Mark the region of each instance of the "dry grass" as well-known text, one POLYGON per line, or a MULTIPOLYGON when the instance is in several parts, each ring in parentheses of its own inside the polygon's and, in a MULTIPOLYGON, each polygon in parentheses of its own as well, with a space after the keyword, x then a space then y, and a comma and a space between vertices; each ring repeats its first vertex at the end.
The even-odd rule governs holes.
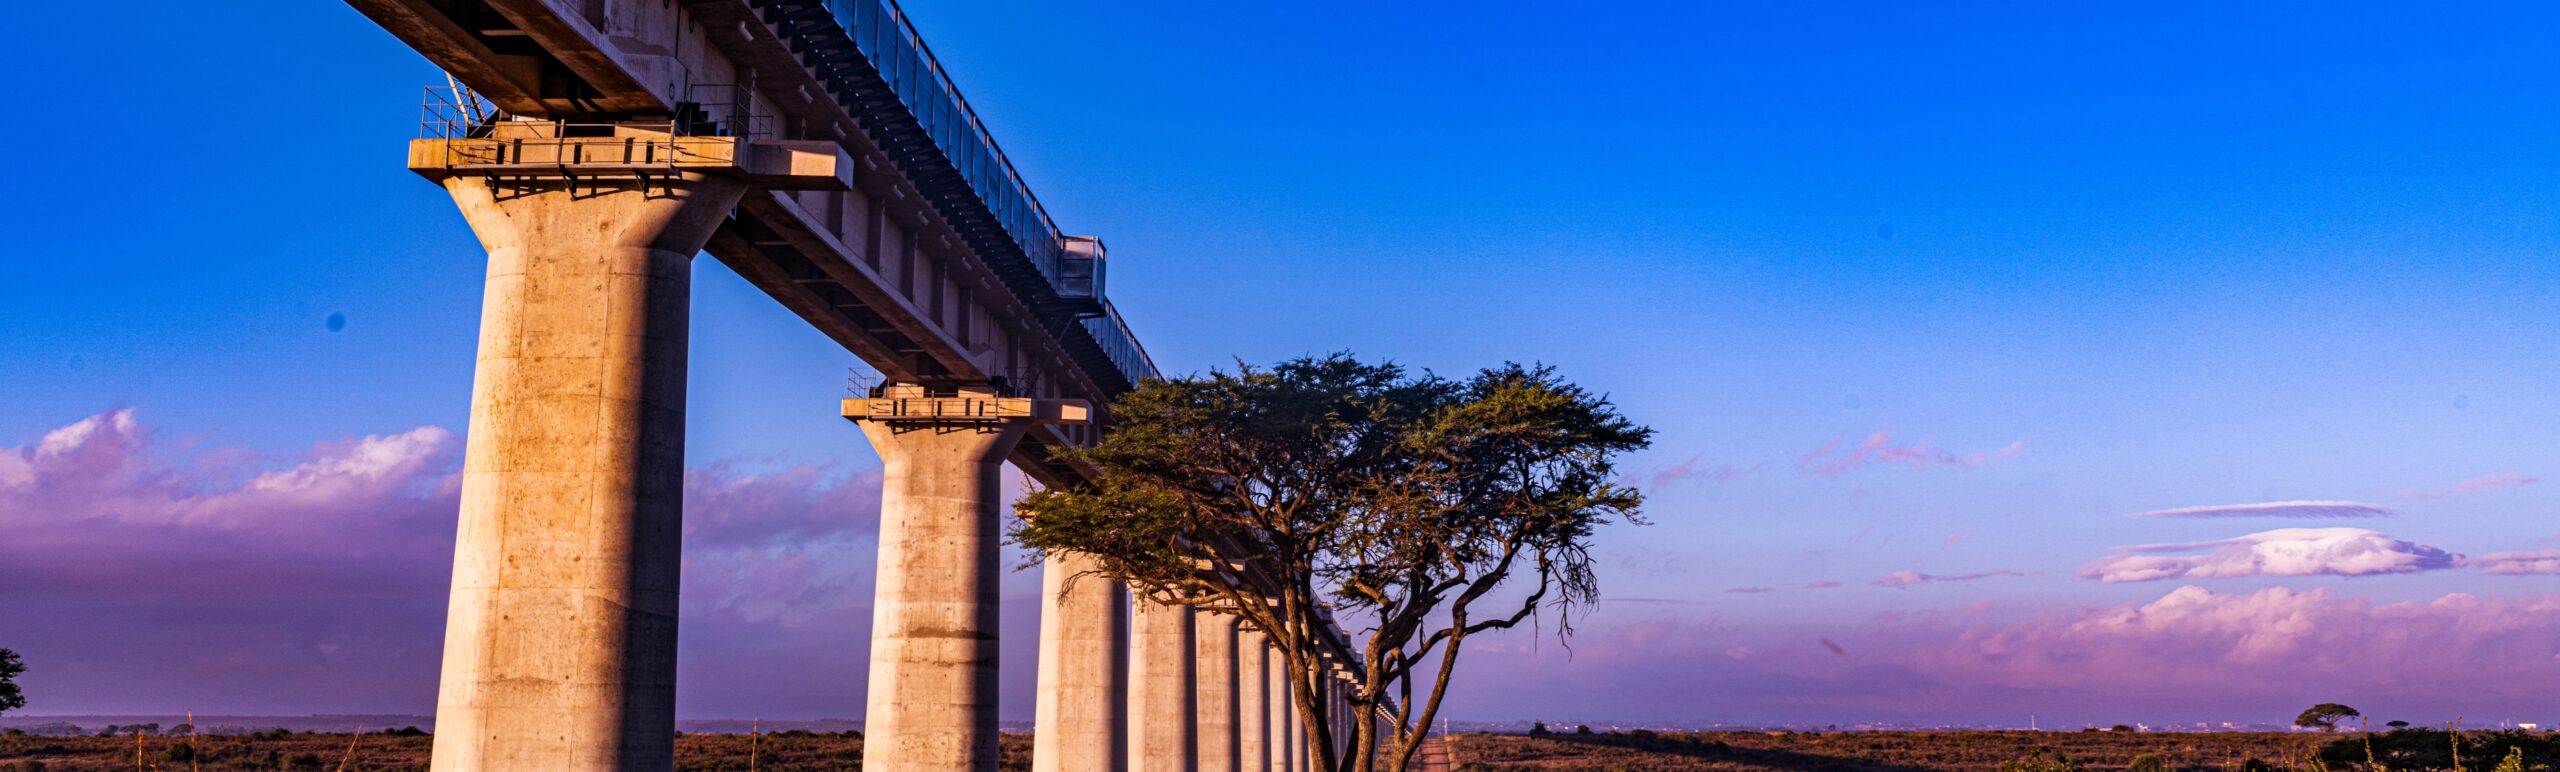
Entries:
POLYGON ((2257 758, 2287 767, 2306 762, 2323 738, 2283 733, 2115 733, 1959 731, 1947 732, 1765 733, 1761 732, 1641 733, 1543 736, 1468 734, 1452 738, 1460 770, 1826 770, 1865 772, 1915 772, 1921 770, 1991 770, 2042 749, 2099 770, 2121 770, 2141 753, 2157 754, 2174 770, 2237 770, 2246 759, 2257 758))
MULTIPOLYGON (((347 771, 426 770, 432 738, 422 736, 352 735, 341 733, 296 733, 288 735, 202 736, 191 745, 185 737, 144 737, 144 770, 228 772, 234 770, 338 770, 343 760, 347 771), (172 748, 193 747, 193 758, 172 748)), ((756 771, 788 772, 853 769, 859 767, 861 740, 852 737, 787 732, 754 737, 730 734, 686 734, 677 739, 677 769, 690 771, 749 770, 751 749, 756 771)), ((0 735, 0 772, 88 770, 135 770, 135 738, 131 735, 108 737, 47 737, 0 735)), ((1031 741, 1027 734, 1002 735, 1002 770, 1028 770, 1031 741)))
MULTIPOLYGON (((1526 736, 1471 734, 1454 737, 1454 752, 1464 770, 1829 770, 1864 772, 1911 772, 1917 770, 1991 770, 2043 747, 2099 771, 2121 769, 2138 754, 2157 753, 2174 769, 2225 770, 2253 757, 2288 767, 2300 763, 2323 737, 2277 733, 2147 734, 2091 733, 1963 732, 1762 733, 1718 732, 1526 736)), ((189 747, 186 737, 144 737, 145 768, 170 772, 192 768, 173 748, 194 747, 200 770, 337 770, 344 759, 347 770, 424 770, 432 738, 297 732, 289 735, 203 736, 189 747)), ((748 770, 751 745, 757 771, 850 770, 859 765, 861 741, 851 737, 787 732, 754 737, 732 734, 686 734, 678 739, 678 770, 748 770)), ((45 737, 0 735, 0 772, 27 770, 134 770, 135 737, 45 737)), ((1004 770, 1028 770, 1030 737, 1009 733, 1002 738, 1004 770)))

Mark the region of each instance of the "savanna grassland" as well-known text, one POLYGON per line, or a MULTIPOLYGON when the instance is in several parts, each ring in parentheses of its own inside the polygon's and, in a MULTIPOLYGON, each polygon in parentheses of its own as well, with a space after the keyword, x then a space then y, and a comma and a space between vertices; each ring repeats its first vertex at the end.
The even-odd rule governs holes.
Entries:
MULTIPOLYGON (((252 735, 203 736, 199 738, 143 736, 138 747, 135 735, 63 737, 0 734, 0 772, 116 770, 202 771, 267 770, 377 771, 427 769, 432 737, 420 735, 270 732, 252 735)), ((735 734, 684 734, 677 737, 677 769, 690 771, 739 770, 851 770, 860 767, 861 739, 849 735, 782 732, 755 736, 735 734)), ((1025 734, 1001 735, 1002 770, 1030 769, 1030 737, 1025 734)))
POLYGON ((1801 770, 1851 772, 1916 772, 1927 770, 2062 772, 2073 770, 2254 771, 2261 770, 2398 770, 2405 772, 2456 769, 2453 753, 2460 749, 2459 770, 2502 770, 2512 748, 2523 770, 2547 769, 2560 760, 2560 745, 2547 736, 2513 732, 2464 732, 2458 745, 2447 731, 2410 729, 2373 735, 2264 732, 2191 733, 1971 731, 1921 732, 1645 732, 1529 735, 1507 734, 1464 734, 1449 738, 1455 768, 1470 770, 1801 770))
MULTIPOLYGON (((2144 769, 2212 771, 2389 769, 2409 772, 2452 769, 2453 737, 2442 731, 2410 730, 2373 736, 2374 765, 2368 767, 2363 735, 2284 733, 2157 733, 1977 731, 1917 732, 1643 732, 1541 735, 1463 734, 1448 738, 1456 770, 1791 770, 1847 772, 1914 772, 1944 770, 2047 772, 2144 769), (2136 766, 2148 755, 2158 766, 2136 766)), ((0 772, 90 770, 425 770, 432 739, 419 734, 269 733, 194 738, 127 735, 63 737, 0 734, 0 772)), ((762 735, 686 734, 678 737, 677 770, 853 770, 861 763, 861 739, 848 734, 780 733, 762 735)), ((2508 732, 2464 733, 2461 770, 2497 771, 2509 747, 2522 748, 2523 769, 2547 769, 2560 750, 2542 736, 2508 732)), ((1002 735, 1002 770, 1028 770, 1031 738, 1026 734, 1002 735)))

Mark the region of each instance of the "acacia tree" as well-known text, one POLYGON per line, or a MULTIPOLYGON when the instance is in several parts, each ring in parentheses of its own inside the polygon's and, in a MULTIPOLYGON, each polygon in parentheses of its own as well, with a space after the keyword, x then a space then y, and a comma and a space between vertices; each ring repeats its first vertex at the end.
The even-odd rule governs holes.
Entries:
POLYGON ((8 649, 0 649, 0 714, 23 707, 26 702, 20 687, 15 682, 16 677, 24 672, 25 668, 18 654, 8 649))
POLYGON ((1116 430, 1097 445, 1060 454, 1095 473, 1082 487, 1035 492, 1018 504, 1017 541, 1039 553, 1062 550, 1090 555, 1098 573, 1149 600, 1234 615, 1271 637, 1316 755, 1327 770, 1405 769, 1437 712, 1467 636, 1519 625, 1551 607, 1560 613, 1559 635, 1570 635, 1573 609, 1598 597, 1589 546, 1594 527, 1613 518, 1635 519, 1641 494, 1612 482, 1612 458, 1647 445, 1651 432, 1618 416, 1606 400, 1560 380, 1551 369, 1506 365, 1458 382, 1338 355, 1148 383, 1122 396, 1110 409, 1116 430), (1319 706, 1331 665, 1361 664, 1349 701, 1356 715, 1383 715, 1395 730, 1382 736, 1373 721, 1352 721, 1353 737, 1336 739, 1319 706), (1343 648, 1329 632, 1335 607, 1366 617, 1365 638, 1343 648), (1473 606, 1507 585, 1518 593, 1488 615, 1473 606))
POLYGON ((2305 710, 2296 718, 2295 726, 2303 728, 2316 728, 2324 732, 2333 732, 2341 719, 2361 717, 2362 713, 2351 707, 2337 703, 2321 703, 2305 710))

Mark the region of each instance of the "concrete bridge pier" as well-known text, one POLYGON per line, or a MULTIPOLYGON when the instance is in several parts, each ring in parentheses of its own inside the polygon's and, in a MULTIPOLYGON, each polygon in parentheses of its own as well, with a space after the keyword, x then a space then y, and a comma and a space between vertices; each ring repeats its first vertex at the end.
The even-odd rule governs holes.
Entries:
POLYGON ((1086 408, 1081 401, 1010 398, 982 388, 890 385, 870 399, 844 399, 843 415, 859 424, 884 461, 882 503, 863 768, 907 772, 973 772, 998 766, 996 697, 1001 476, 1005 459, 1033 423, 1084 421, 1086 408))
POLYGON ((1196 679, 1194 610, 1188 606, 1164 606, 1139 597, 1134 603, 1129 710, 1129 768, 1135 772, 1170 772, 1190 769, 1196 761, 1195 699, 1196 679))
POLYGON ((1238 746, 1238 619, 1226 614, 1200 614, 1196 620, 1195 629, 1197 641, 1195 719, 1198 759, 1197 768, 1203 772, 1235 772, 1239 769, 1238 746))
POLYGON ((478 176, 441 179, 489 254, 437 711, 432 765, 439 770, 506 769, 611 770, 672 767, 682 468, 691 261, 748 187, 737 179, 690 174, 641 184, 525 178, 498 185, 478 176))
POLYGON ((1236 646, 1239 657, 1235 675, 1238 712, 1236 728, 1240 772, 1270 772, 1269 692, 1267 637, 1257 629, 1240 629, 1236 646))
POLYGON ((1043 565, 1043 606, 1035 714, 1033 769, 1042 772, 1115 772, 1126 768, 1129 595, 1120 584, 1098 576, 1076 576, 1095 567, 1091 556, 1053 552, 1043 565))

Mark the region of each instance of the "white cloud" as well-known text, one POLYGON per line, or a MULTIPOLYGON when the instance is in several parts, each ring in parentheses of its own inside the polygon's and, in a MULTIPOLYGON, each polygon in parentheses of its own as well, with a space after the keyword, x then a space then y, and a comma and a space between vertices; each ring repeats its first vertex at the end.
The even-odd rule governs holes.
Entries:
POLYGON ((2290 501, 2190 507, 2132 513, 2130 517, 2159 518, 2231 518, 2254 517, 2304 519, 2339 519, 2381 517, 2395 514, 2392 510, 2377 505, 2348 501, 2290 501))
POLYGON ((2352 576, 2409 573, 2459 566, 2463 557, 2435 547, 2396 539, 2375 531, 2355 528, 2295 528, 2265 531, 2225 540, 2179 544, 2145 545, 2120 549, 2118 553, 2089 563, 2078 574, 2110 583, 2225 577, 2329 575, 2352 576))

